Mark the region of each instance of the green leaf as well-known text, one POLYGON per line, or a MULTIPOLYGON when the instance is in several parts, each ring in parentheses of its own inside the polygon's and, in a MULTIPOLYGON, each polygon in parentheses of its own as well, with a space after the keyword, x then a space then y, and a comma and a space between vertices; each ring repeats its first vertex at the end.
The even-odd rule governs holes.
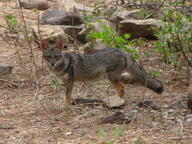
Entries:
POLYGON ((101 128, 98 129, 98 134, 103 137, 106 137, 107 135, 103 129, 101 128))
POLYGON ((111 135, 116 137, 123 136, 125 132, 125 130, 128 128, 125 126, 126 125, 122 126, 112 131, 111 135))
POLYGON ((127 39, 131 38, 131 34, 124 34, 124 38, 127 39))
POLYGON ((13 15, 14 14, 9 14, 5 16, 7 17, 6 18, 10 20, 14 18, 13 15))

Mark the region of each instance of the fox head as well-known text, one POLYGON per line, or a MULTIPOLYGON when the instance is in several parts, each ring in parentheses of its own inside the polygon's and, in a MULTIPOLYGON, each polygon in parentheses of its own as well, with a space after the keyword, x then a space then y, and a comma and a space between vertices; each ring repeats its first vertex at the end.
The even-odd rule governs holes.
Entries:
POLYGON ((67 67, 69 63, 69 58, 67 53, 62 54, 62 49, 64 46, 64 45, 63 41, 58 41, 54 44, 51 44, 47 41, 42 41, 40 45, 41 48, 43 53, 43 57, 47 62, 51 69, 54 69, 58 67, 58 66, 62 64, 62 66, 67 67))

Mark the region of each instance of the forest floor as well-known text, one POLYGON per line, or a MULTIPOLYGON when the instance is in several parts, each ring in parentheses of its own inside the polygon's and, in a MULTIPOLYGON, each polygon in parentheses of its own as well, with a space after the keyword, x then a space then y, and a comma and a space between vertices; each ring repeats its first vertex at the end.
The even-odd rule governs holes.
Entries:
MULTIPOLYGON (((131 84, 126 86, 126 97, 128 104, 122 108, 116 109, 109 109, 101 105, 95 106, 74 105, 68 110, 62 108, 62 101, 64 94, 64 90, 56 91, 52 83, 53 75, 48 70, 44 70, 46 66, 44 64, 42 69, 41 54, 36 45, 32 44, 32 48, 36 59, 36 64, 38 69, 38 73, 34 74, 33 64, 31 59, 29 47, 27 42, 23 40, 23 34, 20 32, 18 43, 14 43, 15 38, 11 38, 8 30, 0 26, 0 32, 9 41, 0 40, 0 64, 9 64, 13 66, 13 71, 10 75, 0 77, 0 144, 12 144, 16 143, 23 144, 45 144, 49 143, 54 144, 106 144, 110 142, 117 144, 192 144, 192 124, 185 121, 185 116, 190 114, 190 111, 186 109, 170 109, 166 107, 171 104, 187 96, 187 79, 185 70, 183 69, 177 71, 169 64, 164 63, 161 59, 161 56, 154 52, 155 50, 154 41, 148 41, 146 47, 138 47, 140 57, 139 62, 145 67, 146 71, 151 72, 154 70, 159 70, 158 78, 164 83, 164 90, 163 94, 159 95, 144 87, 137 84, 131 84), (99 121, 102 117, 112 115, 118 111, 125 113, 135 112, 133 120, 127 124, 100 124, 99 121), (146 100, 152 100, 156 105, 162 108, 159 110, 154 110, 145 107, 139 108, 136 103, 146 100), (146 56, 147 51, 151 56, 146 56), (18 45, 20 42, 22 45, 18 45)), ((73 91, 73 98, 81 97, 100 98, 116 94, 112 86, 107 81, 99 81, 101 82, 87 84, 90 88, 77 82, 73 91)), ((0 1, 0 23, 7 25, 4 16, 10 13, 17 17, 21 24, 20 16, 16 0, 5 3, 0 1)), ((29 10, 23 10, 25 19, 28 26, 37 23, 37 12, 29 10)))

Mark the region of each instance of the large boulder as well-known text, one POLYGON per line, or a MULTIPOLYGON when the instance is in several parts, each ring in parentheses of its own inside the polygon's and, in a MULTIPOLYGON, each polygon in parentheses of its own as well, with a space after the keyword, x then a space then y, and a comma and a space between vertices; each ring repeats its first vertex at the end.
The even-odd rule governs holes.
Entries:
POLYGON ((111 17, 110 16, 110 21, 114 22, 118 22, 129 19, 140 19, 140 17, 141 9, 137 9, 135 10, 130 10, 132 11, 124 10, 119 10, 115 11, 111 17))
POLYGON ((24 8, 25 9, 30 9, 45 10, 49 8, 49 6, 47 0, 19 0, 19 2, 20 6, 24 8))
POLYGON ((66 12, 70 12, 74 10, 75 9, 79 12, 84 12, 82 13, 87 12, 93 12, 93 9, 84 5, 78 3, 73 0, 57 0, 57 4, 59 9, 62 9, 68 11, 66 12))
POLYGON ((122 36, 123 35, 127 33, 130 33, 131 35, 131 39, 138 38, 144 37, 142 38, 156 39, 154 31, 154 28, 158 28, 157 29, 161 28, 162 24, 162 22, 160 20, 152 19, 134 20, 136 19, 129 19, 127 20, 122 21, 119 23, 118 30, 118 35, 122 36))
POLYGON ((33 28, 32 29, 34 37, 35 42, 39 45, 40 41, 42 40, 46 40, 54 42, 56 42, 58 39, 63 41, 65 44, 66 45, 68 44, 69 40, 68 41, 68 36, 66 35, 61 27, 56 25, 38 25, 40 26, 35 25, 31 27, 33 28))
POLYGON ((67 35, 70 36, 69 41, 73 42, 74 41, 78 41, 82 43, 86 43, 86 35, 81 35, 81 36, 77 34, 84 29, 85 25, 73 26, 60 25, 60 26, 67 35))
POLYGON ((45 12, 44 12, 41 18, 40 23, 43 24, 58 25, 73 25, 73 26, 82 24, 82 22, 81 18, 78 13, 73 12, 69 12, 62 10, 49 10, 45 12))
POLYGON ((109 48, 110 46, 109 45, 104 43, 99 39, 91 42, 88 42, 88 43, 84 45, 84 53, 93 53, 97 51, 105 48, 109 48))

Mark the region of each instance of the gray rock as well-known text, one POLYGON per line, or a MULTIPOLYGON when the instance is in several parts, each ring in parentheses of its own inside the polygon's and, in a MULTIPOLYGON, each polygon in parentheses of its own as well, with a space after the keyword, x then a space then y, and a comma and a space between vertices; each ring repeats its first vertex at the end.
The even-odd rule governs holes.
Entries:
POLYGON ((63 9, 69 12, 75 9, 76 10, 79 12, 84 12, 82 13, 87 12, 85 13, 89 12, 93 12, 94 11, 93 8, 89 7, 86 6, 78 3, 73 0, 57 0, 57 2, 59 9, 63 9))
POLYGON ((86 35, 81 35, 81 36, 77 34, 84 28, 84 25, 76 26, 72 26, 60 25, 60 26, 66 34, 70 36, 71 38, 68 39, 71 41, 76 41, 76 40, 82 43, 86 43, 86 35))
POLYGON ((132 10, 131 11, 125 10, 119 9, 121 10, 117 10, 117 11, 113 13, 112 18, 111 16, 110 21, 114 22, 118 22, 129 19, 139 19, 140 16, 139 15, 141 11, 140 9, 132 10))
POLYGON ((110 46, 104 43, 102 43, 100 39, 90 42, 88 42, 88 43, 84 45, 84 53, 93 53, 97 51, 98 50, 110 47, 110 46))
POLYGON ((78 13, 63 11, 65 10, 49 10, 45 12, 44 12, 41 18, 40 23, 43 24, 58 25, 73 25, 73 26, 82 24, 82 22, 81 18, 78 13))
POLYGON ((39 28, 37 25, 33 25, 35 26, 32 26, 33 36, 34 34, 34 39, 37 44, 39 44, 40 40, 47 40, 56 42, 59 38, 61 40, 67 45, 69 41, 68 36, 66 35, 61 27, 56 25, 39 25, 39 28), (41 38, 39 36, 40 34, 41 38))
POLYGON ((122 21, 119 23, 118 30, 118 35, 122 36, 123 34, 130 33, 131 35, 132 40, 134 38, 139 38, 141 37, 155 39, 156 37, 154 36, 154 32, 152 28, 154 28, 154 27, 158 29, 160 29, 162 25, 162 22, 160 20, 152 19, 136 20, 131 19, 129 20, 122 21))
POLYGON ((25 9, 30 9, 45 10, 49 8, 49 6, 47 0, 19 0, 19 2, 20 6, 24 8, 25 9))
POLYGON ((188 118, 192 118, 192 114, 184 116, 188 119, 188 118))
POLYGON ((107 97, 103 99, 103 100, 109 108, 121 107, 122 106, 125 104, 125 100, 122 99, 118 96, 114 95, 114 96, 107 97))
POLYGON ((168 110, 162 113, 162 117, 165 119, 170 120, 174 120, 175 118, 175 114, 178 112, 172 109, 169 110, 168 110))
POLYGON ((192 123, 192 118, 188 118, 187 117, 186 122, 191 123, 192 123))
POLYGON ((11 73, 13 68, 12 66, 5 64, 0 64, 0 76, 7 75, 11 73))

